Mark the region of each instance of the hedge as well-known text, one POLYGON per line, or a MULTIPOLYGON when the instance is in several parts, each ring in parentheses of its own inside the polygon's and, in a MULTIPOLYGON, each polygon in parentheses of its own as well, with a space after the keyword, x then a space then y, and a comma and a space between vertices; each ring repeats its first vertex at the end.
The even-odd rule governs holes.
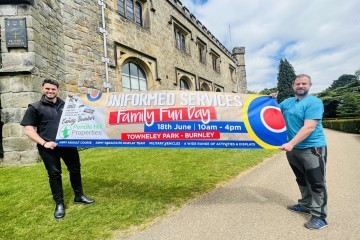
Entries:
POLYGON ((323 127, 350 133, 354 133, 359 134, 360 132, 360 118, 356 119, 333 119, 335 120, 324 119, 322 123, 323 125, 323 127))

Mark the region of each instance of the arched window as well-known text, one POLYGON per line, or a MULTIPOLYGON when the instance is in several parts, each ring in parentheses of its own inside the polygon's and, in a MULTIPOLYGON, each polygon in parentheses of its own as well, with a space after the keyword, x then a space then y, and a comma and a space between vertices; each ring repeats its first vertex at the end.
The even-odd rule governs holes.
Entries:
POLYGON ((203 91, 210 91, 210 88, 208 84, 206 83, 202 83, 201 86, 200 90, 203 91))
POLYGON ((183 78, 181 78, 180 81, 180 90, 190 90, 190 87, 187 80, 183 78))
POLYGON ((132 0, 117 0, 117 5, 118 13, 123 16, 136 23, 141 26, 143 25, 142 14, 142 7, 140 3, 136 1, 132 0))
POLYGON ((122 87, 123 91, 146 91, 147 89, 147 81, 146 76, 143 70, 137 65, 133 63, 130 62, 125 64, 122 68, 122 87))

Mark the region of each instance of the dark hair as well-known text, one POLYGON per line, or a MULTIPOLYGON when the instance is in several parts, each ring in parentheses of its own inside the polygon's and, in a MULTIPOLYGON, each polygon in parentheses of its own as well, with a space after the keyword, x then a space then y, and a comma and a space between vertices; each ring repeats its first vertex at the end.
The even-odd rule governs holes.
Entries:
POLYGON ((50 79, 44 79, 43 83, 42 84, 43 87, 46 83, 54 85, 58 88, 59 88, 59 84, 56 80, 50 79))

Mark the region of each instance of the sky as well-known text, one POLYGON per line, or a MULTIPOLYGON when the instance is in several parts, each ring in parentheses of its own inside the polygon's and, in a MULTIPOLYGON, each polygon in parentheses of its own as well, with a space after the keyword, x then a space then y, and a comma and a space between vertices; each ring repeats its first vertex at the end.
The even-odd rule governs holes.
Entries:
POLYGON ((360 67, 360 0, 293 0, 289 1, 277 0, 180 0, 199 21, 231 52, 234 47, 245 47, 245 59, 248 90, 259 91, 265 88, 271 88, 277 86, 277 76, 280 59, 287 59, 293 67, 296 74, 304 73, 310 75, 313 83, 311 92, 316 93, 324 90, 343 74, 354 74, 360 67))

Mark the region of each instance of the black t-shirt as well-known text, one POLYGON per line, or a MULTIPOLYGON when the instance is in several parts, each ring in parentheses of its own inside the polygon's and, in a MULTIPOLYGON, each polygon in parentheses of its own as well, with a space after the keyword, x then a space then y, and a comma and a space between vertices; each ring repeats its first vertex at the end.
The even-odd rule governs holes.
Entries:
POLYGON ((20 124, 20 125, 25 126, 33 126, 37 128, 37 133, 46 141, 55 141, 58 127, 65 102, 58 97, 56 103, 53 103, 46 100, 44 96, 42 96, 41 101, 29 104, 28 108, 20 124))

